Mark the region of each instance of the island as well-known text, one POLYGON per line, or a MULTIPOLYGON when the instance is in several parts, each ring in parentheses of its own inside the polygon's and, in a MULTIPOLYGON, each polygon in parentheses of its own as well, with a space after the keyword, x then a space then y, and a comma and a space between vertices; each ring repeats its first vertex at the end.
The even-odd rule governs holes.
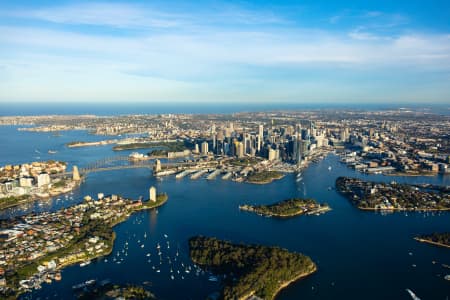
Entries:
POLYGON ((366 181, 360 179, 347 177, 339 177, 336 181, 336 189, 356 206, 360 209, 367 210, 414 211, 446 211, 450 210, 450 193, 431 185, 423 187, 420 185, 414 185, 400 184, 395 182, 387 183, 381 183, 366 181))
POLYGON ((289 284, 313 273, 317 270, 316 264, 307 256, 277 247, 271 247, 256 245, 233 244, 230 242, 202 236, 197 236, 189 239, 189 246, 191 259, 201 267, 217 275, 223 275, 223 289, 220 296, 221 299, 247 299, 255 296, 264 299, 273 299, 279 291, 289 285, 289 284))
POLYGON ((416 240, 420 242, 426 243, 438 246, 450 248, 450 232, 444 232, 442 233, 434 233, 426 235, 422 235, 414 238, 416 240))
POLYGON ((82 300, 89 300, 93 299, 102 300, 126 299, 145 300, 153 300, 157 298, 149 291, 147 291, 143 286, 129 284, 123 285, 112 284, 108 281, 100 282, 100 285, 94 285, 88 289, 84 289, 77 295, 77 299, 82 300))
POLYGON ((278 171, 272 171, 264 170, 266 171, 257 172, 250 174, 247 178, 247 182, 255 184, 267 184, 272 182, 272 181, 280 179, 284 177, 284 174, 278 171))
POLYGON ((312 199, 292 198, 275 203, 267 205, 243 205, 239 206, 239 209, 245 211, 253 212, 259 215, 270 217, 278 217, 283 218, 306 214, 307 215, 311 215, 313 214, 318 215, 326 212, 332 209, 326 204, 319 204, 316 200, 312 199))
POLYGON ((115 235, 112 228, 116 225, 126 220, 132 213, 142 210, 155 208, 164 204, 168 198, 167 194, 156 194, 156 188, 150 187, 150 200, 145 201, 127 199, 117 195, 105 196, 100 192, 95 200, 89 196, 84 197, 84 202, 55 212, 44 212, 37 214, 30 214, 8 220, 2 220, 0 230, 0 260, 2 264, 0 268, 0 282, 7 288, 3 289, 4 296, 15 295, 40 287, 41 282, 49 282, 62 279, 59 270, 66 266, 82 262, 87 265, 92 259, 107 255, 112 251, 115 235))

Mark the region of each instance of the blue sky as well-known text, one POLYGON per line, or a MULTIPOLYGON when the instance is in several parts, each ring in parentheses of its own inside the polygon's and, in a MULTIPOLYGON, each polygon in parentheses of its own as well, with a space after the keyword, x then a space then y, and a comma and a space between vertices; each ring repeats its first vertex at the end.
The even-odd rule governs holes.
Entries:
POLYGON ((1 103, 20 102, 75 102, 169 102, 326 103, 450 103, 450 1, 249 1, 138 1, 0 1, 0 99, 1 103))

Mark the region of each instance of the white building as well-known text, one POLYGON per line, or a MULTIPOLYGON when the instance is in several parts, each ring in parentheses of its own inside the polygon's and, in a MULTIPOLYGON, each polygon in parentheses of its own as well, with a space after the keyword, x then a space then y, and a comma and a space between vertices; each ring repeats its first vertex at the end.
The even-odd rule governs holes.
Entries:
POLYGON ((149 200, 153 202, 156 202, 157 198, 156 200, 156 188, 152 186, 151 188, 150 186, 149 193, 149 200))
POLYGON ((38 187, 42 187, 42 186, 50 184, 50 178, 49 174, 45 173, 42 173, 38 175, 38 180, 37 178, 38 183, 38 187))
POLYGON ((208 144, 205 140, 201 145, 201 151, 202 155, 207 155, 208 153, 208 144))

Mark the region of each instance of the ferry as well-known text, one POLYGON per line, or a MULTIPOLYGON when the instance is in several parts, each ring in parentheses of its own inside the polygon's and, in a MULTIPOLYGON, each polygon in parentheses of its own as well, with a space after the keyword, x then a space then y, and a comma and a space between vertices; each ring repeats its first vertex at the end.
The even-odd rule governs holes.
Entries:
POLYGON ((443 278, 446 280, 450 281, 450 275, 447 275, 443 278))
POLYGON ((211 276, 207 279, 210 281, 217 282, 218 280, 219 279, 215 276, 211 276))

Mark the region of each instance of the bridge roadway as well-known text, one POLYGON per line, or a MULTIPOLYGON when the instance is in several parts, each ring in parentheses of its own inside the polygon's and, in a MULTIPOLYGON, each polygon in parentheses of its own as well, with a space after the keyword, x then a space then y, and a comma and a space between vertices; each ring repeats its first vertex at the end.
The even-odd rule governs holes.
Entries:
MULTIPOLYGON (((110 166, 100 166, 100 165, 83 168, 80 168, 79 171, 80 175, 86 175, 90 173, 116 170, 127 169, 147 168, 151 169, 155 166, 154 162, 132 162, 129 164, 110 166)), ((165 169, 180 168, 178 167, 184 168, 198 165, 198 163, 192 162, 167 163, 161 163, 161 168, 163 172, 165 169)), ((58 177, 71 176, 74 172, 69 172, 59 173, 51 176, 58 177)))

